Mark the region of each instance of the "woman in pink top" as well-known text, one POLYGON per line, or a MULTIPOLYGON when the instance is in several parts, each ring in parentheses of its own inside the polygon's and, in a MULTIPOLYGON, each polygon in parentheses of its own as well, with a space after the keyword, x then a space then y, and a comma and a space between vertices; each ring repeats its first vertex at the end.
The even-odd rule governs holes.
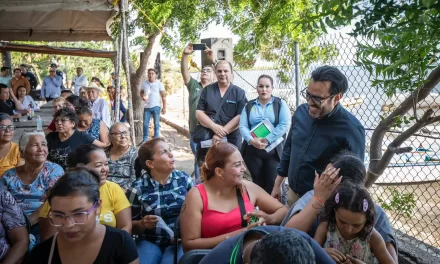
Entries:
POLYGON ((249 181, 243 180, 243 175, 246 170, 241 154, 233 144, 222 142, 211 147, 206 156, 205 163, 202 167, 202 177, 204 182, 189 191, 182 207, 180 219, 182 239, 184 251, 195 249, 211 249, 226 239, 258 225, 269 225, 280 224, 287 212, 287 208, 268 194, 259 186, 249 181), (248 226, 249 220, 251 216, 259 217, 259 221, 248 226), (254 210, 257 205, 260 210, 254 210))

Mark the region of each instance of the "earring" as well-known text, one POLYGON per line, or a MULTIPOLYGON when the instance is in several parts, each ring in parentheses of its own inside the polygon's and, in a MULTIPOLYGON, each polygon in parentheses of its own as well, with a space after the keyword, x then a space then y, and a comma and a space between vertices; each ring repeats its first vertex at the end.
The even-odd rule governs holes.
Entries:
POLYGON ((225 180, 223 176, 221 175, 218 176, 222 179, 223 182, 225 180))
POLYGON ((99 216, 97 216, 95 217, 96 223, 99 223, 99 216))

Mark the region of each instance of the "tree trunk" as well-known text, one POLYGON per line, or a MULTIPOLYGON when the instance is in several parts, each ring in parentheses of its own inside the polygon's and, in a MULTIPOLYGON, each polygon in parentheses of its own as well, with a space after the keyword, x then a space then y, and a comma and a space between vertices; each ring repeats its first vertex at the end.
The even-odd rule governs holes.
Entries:
POLYGON ((419 89, 415 91, 398 106, 388 117, 381 121, 374 131, 371 139, 370 148, 370 161, 367 173, 366 187, 370 187, 383 173, 391 160, 392 156, 396 153, 402 153, 406 150, 399 148, 401 144, 420 129, 425 126, 439 121, 440 117, 430 117, 433 113, 432 109, 428 109, 422 118, 417 120, 415 124, 406 130, 389 145, 384 155, 382 155, 382 148, 384 136, 394 123, 396 117, 403 116, 420 102, 425 99, 440 81, 440 66, 432 71, 427 78, 428 81, 419 89))
MULTIPOLYGON (((154 66, 154 63, 159 45, 162 35, 159 31, 148 36, 149 41, 146 47, 145 47, 143 56, 140 62, 139 68, 135 71, 133 64, 130 60, 129 62, 130 72, 130 81, 132 93, 133 111, 133 119, 135 127, 135 133, 137 137, 143 135, 143 126, 144 106, 144 102, 140 96, 141 84, 144 78, 145 73, 148 68, 154 66), (154 57, 152 65, 149 65, 150 57, 154 57)), ((125 69, 125 63, 123 63, 124 67, 125 69)))
POLYGON ((10 51, 3 51, 2 54, 2 65, 6 67, 9 67, 10 69, 9 74, 10 72, 10 76, 12 74, 12 70, 14 70, 10 67, 12 67, 11 56, 11 55, 10 51))

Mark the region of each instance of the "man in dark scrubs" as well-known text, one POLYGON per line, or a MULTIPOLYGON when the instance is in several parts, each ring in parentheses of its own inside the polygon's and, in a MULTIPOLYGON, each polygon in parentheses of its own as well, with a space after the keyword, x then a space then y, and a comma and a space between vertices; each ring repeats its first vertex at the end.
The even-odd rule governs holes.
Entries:
MULTIPOLYGON (((232 65, 228 61, 222 60, 215 65, 215 71, 217 78, 217 82, 209 85, 202 91, 196 111, 196 117, 200 124, 209 129, 213 132, 212 145, 225 139, 230 143, 241 149, 242 139, 241 135, 238 129, 240 115, 247 102, 244 90, 237 86, 231 83, 232 77, 232 65), (218 117, 214 120, 218 109, 219 111, 218 117)), ((203 161, 209 148, 202 148, 201 144, 197 145, 197 154, 199 163, 203 161)))

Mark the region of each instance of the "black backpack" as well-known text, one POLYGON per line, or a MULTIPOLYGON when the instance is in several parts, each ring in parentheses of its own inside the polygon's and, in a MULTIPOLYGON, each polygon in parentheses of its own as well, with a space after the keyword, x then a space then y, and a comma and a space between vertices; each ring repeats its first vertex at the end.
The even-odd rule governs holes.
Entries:
MULTIPOLYGON (((279 117, 281 105, 281 98, 273 96, 274 99, 273 104, 273 109, 275 118, 274 123, 274 127, 278 126, 279 121, 279 117)), ((251 110, 254 105, 254 102, 258 99, 253 99, 247 103, 246 108, 245 106, 247 117, 248 124, 249 130, 251 127, 250 121, 249 119, 251 110)), ((282 152, 284 144, 283 140, 276 148, 277 153, 280 159, 281 159, 282 152)), ((246 140, 243 144, 242 153, 244 156, 244 150, 247 144, 246 140)), ((282 136, 285 140, 286 134, 282 136)))

